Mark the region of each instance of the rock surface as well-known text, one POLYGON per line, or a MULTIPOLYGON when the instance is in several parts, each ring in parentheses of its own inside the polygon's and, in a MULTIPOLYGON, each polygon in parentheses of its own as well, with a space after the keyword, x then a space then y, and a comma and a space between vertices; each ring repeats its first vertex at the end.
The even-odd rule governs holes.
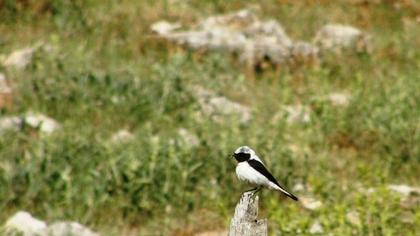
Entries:
POLYGON ((350 103, 351 97, 349 94, 336 92, 337 93, 332 93, 328 95, 328 99, 331 103, 334 106, 341 107, 345 107, 349 105, 350 103))
POLYGON ((280 23, 274 20, 261 20, 256 16, 252 10, 244 9, 229 14, 217 16, 211 16, 200 21, 196 27, 192 27, 190 30, 176 31, 181 26, 178 24, 173 24, 163 21, 159 21, 151 26, 151 30, 166 39, 193 49, 200 49, 224 51, 233 52, 239 55, 240 61, 247 64, 255 65, 264 61, 268 61, 274 64, 280 64, 287 63, 293 56, 300 57, 312 57, 318 54, 318 48, 309 43, 305 43, 299 42, 295 44, 288 36, 280 23))
POLYGON ((309 107, 304 106, 300 105, 296 105, 292 106, 290 105, 284 107, 284 110, 286 114, 288 124, 289 123, 306 123, 310 122, 310 111, 309 107))
POLYGON ((48 134, 50 134, 60 128, 60 124, 55 120, 42 114, 34 113, 29 112, 24 118, 25 123, 33 128, 37 128, 42 132, 48 134))
POLYGON ((315 210, 319 208, 323 205, 322 202, 311 197, 300 197, 300 199, 299 199, 303 207, 309 210, 315 210))
POLYGON ((12 90, 7 81, 6 76, 2 73, 0 73, 0 108, 6 107, 10 107, 12 103, 12 90))
POLYGON ((94 232, 82 225, 76 222, 56 222, 51 224, 45 229, 44 230, 42 234, 46 236, 99 236, 99 234, 94 232))
POLYGON ((315 221, 311 226, 309 229, 309 233, 314 234, 323 234, 324 232, 323 228, 319 221, 315 221))
POLYGON ((151 25, 151 31, 155 33, 162 38, 195 50, 201 49, 202 50, 232 52, 236 54, 241 62, 248 65, 260 65, 268 62, 276 65, 294 62, 305 62, 318 59, 321 49, 348 48, 353 48, 357 50, 364 50, 368 51, 370 47, 370 41, 368 36, 360 30, 351 26, 336 24, 328 24, 321 28, 316 34, 312 43, 300 41, 293 41, 287 34, 280 23, 274 20, 261 20, 251 9, 243 9, 236 12, 215 16, 211 16, 203 19, 187 30, 179 30, 182 26, 178 23, 172 23, 164 21, 159 21, 151 25))
POLYGON ((389 184, 388 189, 393 191, 399 193, 404 196, 408 196, 416 194, 416 195, 420 195, 420 188, 416 187, 412 187, 407 185, 390 185, 389 184))
POLYGON ((2 60, 2 64, 6 67, 13 67, 18 69, 22 69, 26 67, 31 61, 36 50, 36 47, 27 47, 12 52, 2 60))
POLYGON ((161 21, 154 23, 151 27, 151 31, 160 35, 166 35, 177 29, 181 27, 182 26, 178 23, 172 23, 165 21, 161 21))
POLYGON ((351 224, 356 226, 360 226, 362 223, 360 219, 360 214, 356 211, 351 211, 346 213, 346 217, 347 221, 351 223, 351 224))
POLYGON ((21 117, 17 116, 9 116, 0 118, 0 133, 8 131, 17 131, 25 125, 27 125, 32 128, 37 129, 41 132, 45 134, 50 134, 58 130, 61 126, 57 121, 49 117, 42 114, 29 112, 25 115, 21 117))
POLYGON ((129 131, 125 129, 120 129, 111 136, 111 142, 116 143, 124 143, 130 141, 134 139, 134 135, 129 131))
POLYGON ((341 48, 354 48, 360 50, 368 49, 370 45, 369 41, 369 37, 360 30, 354 27, 346 25, 336 24, 327 24, 320 29, 316 34, 314 39, 314 43, 322 48, 328 49, 341 48))
POLYGON ((0 134, 9 131, 16 131, 20 129, 22 125, 22 119, 19 117, 3 117, 1 118, 0 119, 0 134))
POLYGON ((178 134, 180 138, 181 143, 189 147, 194 147, 199 146, 200 142, 200 140, 197 136, 186 129, 182 128, 181 128, 179 129, 178 130, 178 134))
POLYGON ((242 123, 246 123, 250 121, 252 117, 251 110, 250 108, 246 106, 236 102, 232 101, 225 97, 217 95, 212 92, 199 87, 192 90, 199 104, 204 115, 212 119, 217 122, 223 122, 227 116, 235 116, 242 123))
POLYGON ((99 234, 94 232, 82 225, 76 222, 55 222, 49 225, 48 225, 43 221, 32 217, 30 213, 23 211, 19 211, 8 220, 4 225, 2 231, 5 235, 16 236, 99 236, 99 234))
POLYGON ((6 235, 16 236, 20 235, 25 236, 37 236, 42 234, 47 227, 47 225, 45 222, 35 218, 30 214, 27 212, 23 211, 19 211, 14 215, 10 218, 7 221, 3 227, 6 235))

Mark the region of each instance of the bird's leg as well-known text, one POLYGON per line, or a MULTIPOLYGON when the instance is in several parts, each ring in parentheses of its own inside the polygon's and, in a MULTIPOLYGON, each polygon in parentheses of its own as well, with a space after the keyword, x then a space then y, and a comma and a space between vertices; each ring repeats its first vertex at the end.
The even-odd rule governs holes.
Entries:
POLYGON ((254 195, 259 192, 262 188, 262 186, 258 186, 254 188, 246 191, 244 192, 250 192, 254 195))
POLYGON ((261 191, 262 187, 261 186, 257 186, 254 190, 254 194, 259 193, 257 192, 261 191))
POLYGON ((255 192, 258 188, 259 187, 254 187, 256 188, 250 189, 244 192, 255 192))

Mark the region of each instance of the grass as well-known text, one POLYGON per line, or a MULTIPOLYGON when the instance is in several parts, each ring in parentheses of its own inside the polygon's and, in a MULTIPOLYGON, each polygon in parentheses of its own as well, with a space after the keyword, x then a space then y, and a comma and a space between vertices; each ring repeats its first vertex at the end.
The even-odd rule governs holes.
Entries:
POLYGON ((52 52, 38 51, 28 68, 22 70, 0 67, 13 87, 13 107, 1 111, 2 115, 19 115, 31 110, 46 114, 62 123, 62 129, 50 136, 42 136, 28 128, 0 136, 0 222, 4 221, 17 210, 25 210, 49 222, 61 219, 78 221, 106 235, 188 235, 201 231, 226 228, 241 191, 248 187, 239 184, 234 175, 235 162, 225 157, 238 146, 244 144, 254 147, 278 179, 290 188, 299 182, 311 187, 298 195, 310 195, 324 203, 319 210, 309 211, 268 191, 262 192, 261 215, 269 219, 271 235, 307 235, 312 222, 319 221, 326 232, 335 235, 414 235, 419 231, 420 213, 415 204, 408 207, 401 206, 401 196, 387 190, 386 185, 400 183, 417 186, 420 172, 420 86, 419 69, 420 65, 418 16, 420 9, 416 1, 383 1, 379 3, 357 4, 350 1, 306 1, 299 3, 292 1, 231 1, 227 4, 220 1, 95 1, 8 1, 0 2, 0 53, 6 54, 14 50, 43 41, 54 47, 52 52), (203 16, 232 11, 250 5, 258 5, 262 16, 279 20, 293 38, 310 40, 317 29, 327 22, 347 23, 362 28, 373 36, 374 51, 370 54, 345 52, 341 55, 325 55, 319 65, 280 68, 252 76, 229 55, 216 53, 200 54, 175 47, 152 36, 148 29, 151 23, 163 18, 188 24, 203 16), (199 85, 252 107, 254 120, 244 126, 233 118, 219 124, 198 116, 199 105, 189 89, 190 85, 199 85), (311 122, 304 124, 289 124, 283 119, 274 122, 273 118, 283 105, 302 104, 311 107, 311 122), (198 135, 201 141, 199 147, 186 147, 173 142, 180 127, 198 135), (349 92, 353 97, 348 107, 336 108, 323 98, 328 94, 337 91, 349 92), (136 138, 120 146, 109 141, 112 134, 122 128, 130 129, 136 138), (354 226, 345 218, 349 211, 358 211, 362 224, 354 226), (360 188, 376 188, 374 193, 366 195, 360 188))

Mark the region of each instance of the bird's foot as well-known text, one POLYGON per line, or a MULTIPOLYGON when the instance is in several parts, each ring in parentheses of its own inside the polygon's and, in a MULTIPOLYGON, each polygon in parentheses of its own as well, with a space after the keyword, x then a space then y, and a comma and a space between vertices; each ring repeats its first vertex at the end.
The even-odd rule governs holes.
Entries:
POLYGON ((243 193, 248 193, 248 192, 253 194, 254 195, 259 192, 259 191, 263 188, 259 186, 259 187, 254 188, 246 191, 243 193))
POLYGON ((247 192, 253 192, 257 190, 259 188, 257 187, 255 188, 254 188, 244 191, 247 192))

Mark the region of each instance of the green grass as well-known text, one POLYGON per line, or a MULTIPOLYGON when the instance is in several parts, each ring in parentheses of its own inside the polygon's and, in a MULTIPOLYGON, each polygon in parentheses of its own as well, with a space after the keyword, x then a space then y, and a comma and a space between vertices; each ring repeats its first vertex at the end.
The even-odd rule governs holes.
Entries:
POLYGON ((28 68, 22 71, 2 67, 13 88, 13 107, 1 111, 2 115, 19 115, 31 110, 41 112, 58 120, 63 128, 49 137, 40 136, 33 130, 25 129, 0 135, 0 223, 18 210, 26 210, 46 221, 62 219, 79 221, 106 235, 130 234, 135 235, 187 235, 206 230, 226 228, 240 194, 247 186, 239 184, 234 174, 235 162, 227 157, 236 147, 244 144, 254 147, 280 181, 290 188, 297 183, 307 184, 312 190, 296 195, 310 195, 324 202, 320 209, 312 212, 269 191, 262 192, 261 215, 269 219, 270 233, 276 235, 306 235, 313 222, 319 219, 326 233, 336 235, 414 235, 420 231, 420 213, 417 206, 401 207, 401 196, 387 190, 386 185, 398 183, 419 186, 420 170, 420 51, 418 23, 406 24, 404 20, 414 21, 420 10, 418 2, 407 5, 402 2, 399 11, 394 6, 396 1, 385 1, 381 4, 352 4, 346 1, 329 1, 297 3, 293 1, 252 1, 260 6, 263 17, 280 20, 293 38, 310 40, 317 29, 327 22, 348 23, 364 29, 372 35, 374 48, 372 54, 345 52, 341 55, 325 55, 319 65, 281 68, 252 76, 231 56, 215 53, 200 54, 177 48, 152 36, 148 29, 151 23, 161 19, 189 23, 203 16, 239 9, 248 5, 246 1, 189 1, 172 4, 167 1, 17 1, 7 0, 0 3, 0 55, 41 41, 54 47, 51 53, 39 51, 28 68), (221 124, 197 116, 199 105, 189 89, 193 85, 199 85, 247 105, 253 109, 253 120, 245 126, 232 118, 221 124), (311 121, 306 124, 289 124, 283 119, 273 123, 272 118, 284 105, 301 104, 311 107, 311 121), (197 147, 189 148, 172 142, 179 128, 185 128, 198 136, 202 143, 197 147), (334 91, 344 91, 353 95, 349 107, 338 108, 321 98, 334 91), (135 140, 120 145, 112 144, 109 140, 113 133, 122 128, 132 130, 135 140), (358 211, 362 225, 353 227, 344 217, 348 211, 358 211), (359 190, 373 186, 377 191, 368 196, 359 190), (412 222, 402 220, 408 215, 412 222))

